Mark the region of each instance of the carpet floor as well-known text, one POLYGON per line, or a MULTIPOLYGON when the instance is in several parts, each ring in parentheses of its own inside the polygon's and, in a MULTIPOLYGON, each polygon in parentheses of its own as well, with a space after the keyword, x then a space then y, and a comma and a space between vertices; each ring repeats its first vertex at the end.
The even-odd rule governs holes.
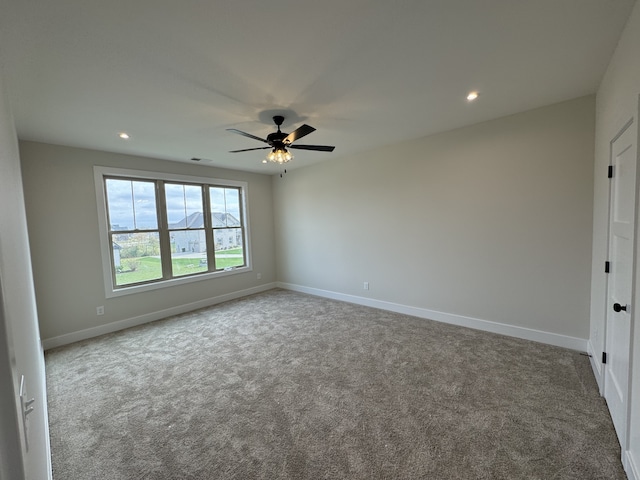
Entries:
POLYGON ((45 352, 54 480, 183 479, 197 480, 306 479, 581 479, 626 479, 620 460, 620 450, 606 405, 599 394, 587 357, 574 351, 283 290, 274 290, 45 352))

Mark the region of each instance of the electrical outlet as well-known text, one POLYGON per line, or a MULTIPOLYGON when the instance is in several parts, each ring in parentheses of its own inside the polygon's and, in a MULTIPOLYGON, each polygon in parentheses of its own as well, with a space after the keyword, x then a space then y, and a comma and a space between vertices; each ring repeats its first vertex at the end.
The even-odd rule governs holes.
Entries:
POLYGON ((369 290, 369 282, 364 282, 364 285, 363 286, 364 290, 369 290))
POLYGON ((104 306, 99 306, 97 307, 96 308, 96 314, 99 315, 97 316, 104 315, 104 306))
POLYGON ((257 273, 257 278, 259 281, 262 277, 261 273, 257 273))

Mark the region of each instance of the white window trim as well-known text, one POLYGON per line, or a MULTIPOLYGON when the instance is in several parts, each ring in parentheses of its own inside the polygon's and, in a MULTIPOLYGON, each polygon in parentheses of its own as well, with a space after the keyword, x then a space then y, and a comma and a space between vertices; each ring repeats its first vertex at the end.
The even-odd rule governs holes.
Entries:
POLYGON ((106 298, 111 298, 171 287, 184 284, 203 281, 252 271, 250 224, 248 210, 248 183, 246 182, 209 177, 184 175, 98 166, 94 166, 94 179, 96 194, 100 246, 103 277, 106 298), (146 284, 119 288, 115 289, 112 276, 111 259, 108 231, 109 231, 105 190, 104 185, 104 176, 118 176, 148 180, 159 180, 212 185, 217 186, 241 187, 243 191, 243 215, 245 231, 246 266, 221 271, 204 273, 192 276, 175 278, 146 284))

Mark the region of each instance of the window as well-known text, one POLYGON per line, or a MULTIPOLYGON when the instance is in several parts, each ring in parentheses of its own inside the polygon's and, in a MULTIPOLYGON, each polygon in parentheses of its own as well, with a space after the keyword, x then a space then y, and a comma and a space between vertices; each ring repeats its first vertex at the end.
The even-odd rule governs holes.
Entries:
POLYGON ((243 254, 243 240, 241 216, 241 195, 238 189, 218 187, 209 188, 211 211, 211 221, 213 232, 216 264, 228 268, 241 266, 244 261, 243 254))
POLYGON ((174 277, 208 271, 207 252, 207 244, 205 235, 203 193, 203 186, 183 184, 165 183, 165 201, 171 250, 171 270, 174 277))
POLYGON ((99 212, 104 277, 107 296, 114 296, 146 290, 250 270, 246 213, 246 183, 191 177, 95 167, 94 171, 99 212))
POLYGON ((112 264, 112 273, 117 287, 130 284, 162 279, 160 241, 160 232, 158 225, 157 205, 155 191, 155 184, 151 181, 138 181, 126 179, 105 178, 105 187, 107 194, 109 223, 110 227, 108 232, 110 249, 113 253, 112 264))

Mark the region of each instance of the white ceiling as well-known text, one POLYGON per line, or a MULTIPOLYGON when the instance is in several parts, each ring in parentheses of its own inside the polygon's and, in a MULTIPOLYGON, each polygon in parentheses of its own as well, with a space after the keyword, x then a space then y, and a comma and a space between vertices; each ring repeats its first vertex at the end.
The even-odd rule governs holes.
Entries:
POLYGON ((0 0, 0 45, 4 74, 19 137, 23 139, 190 162, 193 156, 206 159, 201 163, 263 173, 277 173, 280 169, 260 163, 267 150, 230 154, 229 150, 265 146, 260 142, 225 131, 232 127, 263 137, 275 130, 270 117, 282 113, 286 118, 283 130, 289 132, 306 122, 318 130, 297 143, 336 145, 335 153, 297 150, 289 168, 294 168, 491 119, 595 92, 633 5, 633 0, 371 0, 181 0, 0 0), (480 90, 481 97, 472 104, 464 99, 469 90, 480 90), (132 135, 127 142, 117 137, 122 130, 132 135))

